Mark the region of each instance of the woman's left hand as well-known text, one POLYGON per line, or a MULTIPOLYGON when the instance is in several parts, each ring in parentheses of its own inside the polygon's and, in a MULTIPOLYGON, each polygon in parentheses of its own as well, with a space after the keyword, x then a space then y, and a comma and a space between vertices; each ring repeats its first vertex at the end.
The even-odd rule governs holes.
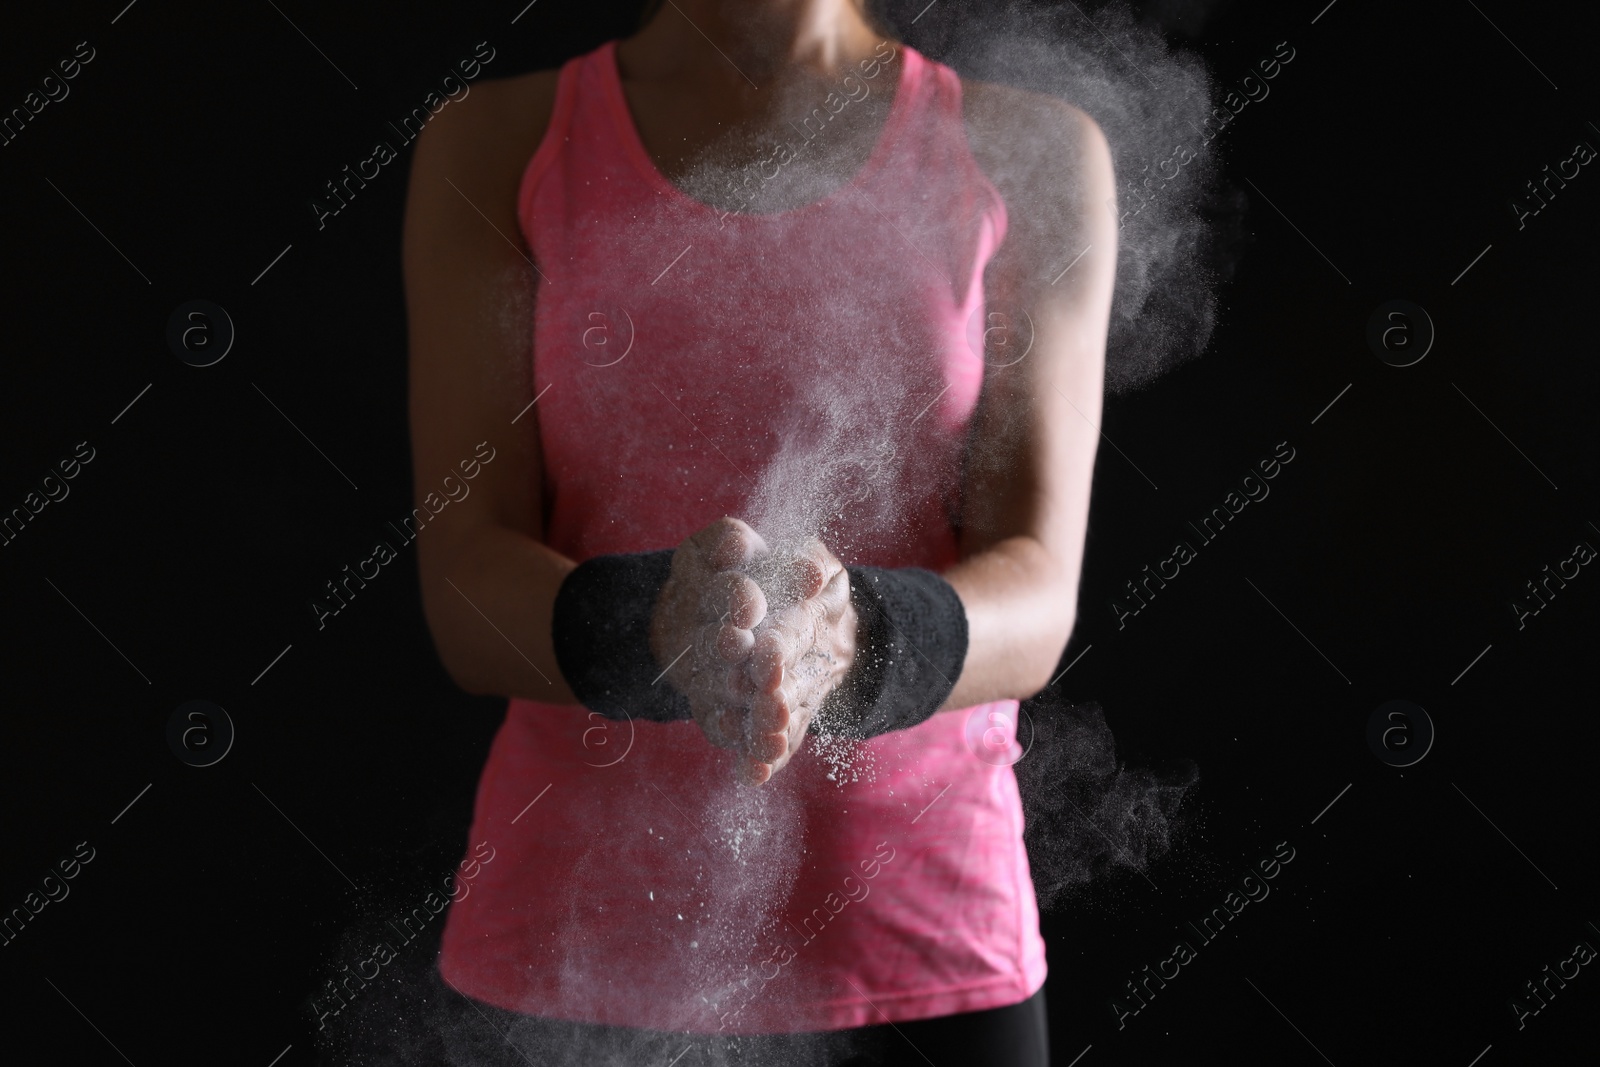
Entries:
POLYGON ((785 765, 800 748, 810 723, 825 697, 840 684, 853 665, 856 648, 857 616, 849 594, 849 574, 835 555, 819 540, 812 540, 791 560, 779 566, 781 580, 758 573, 749 574, 761 589, 770 612, 756 619, 750 631, 753 638, 740 685, 750 699, 739 775, 750 784, 762 784, 785 765))

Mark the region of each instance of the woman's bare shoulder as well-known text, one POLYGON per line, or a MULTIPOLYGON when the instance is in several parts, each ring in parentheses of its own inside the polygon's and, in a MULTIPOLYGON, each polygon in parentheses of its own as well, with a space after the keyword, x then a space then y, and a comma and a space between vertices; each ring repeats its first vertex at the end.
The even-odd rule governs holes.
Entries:
POLYGON ((423 139, 436 157, 468 172, 503 177, 508 168, 519 173, 542 141, 552 118, 559 77, 559 67, 477 82, 466 97, 445 107, 423 131, 423 139))
POLYGON ((463 98, 448 103, 425 124, 413 148, 402 243, 409 287, 421 290, 438 289, 440 273, 448 275, 466 261, 487 265, 506 252, 520 262, 527 257, 521 247, 504 245, 518 231, 517 192, 528 164, 549 128, 556 92, 557 71, 538 71, 527 74, 477 82, 463 98))
POLYGON ((1077 168, 1095 162, 1109 150, 1099 125, 1083 110, 1049 94, 965 77, 962 81, 963 115, 971 148, 980 165, 992 178, 997 174, 1014 181, 1029 175, 1036 177, 1062 166, 1077 168))
POLYGON ((1105 219, 1095 205, 1112 204, 1115 198, 1115 175, 1111 149, 1101 129, 1086 112, 1052 95, 987 82, 963 81, 963 119, 972 156, 1006 203, 1010 225, 1001 256, 1026 271, 1045 271, 1044 278, 1056 273, 1055 257, 1063 243, 1114 242, 1114 234, 1093 235, 1105 219))

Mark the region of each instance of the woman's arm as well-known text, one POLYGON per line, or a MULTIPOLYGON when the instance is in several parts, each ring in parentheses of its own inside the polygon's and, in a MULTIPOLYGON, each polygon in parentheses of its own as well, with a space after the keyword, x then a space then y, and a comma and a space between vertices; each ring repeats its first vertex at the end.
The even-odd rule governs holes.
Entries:
MULTIPOLYGON (((515 206, 520 178, 548 123, 556 85, 553 71, 481 85, 469 104, 448 108, 430 122, 417 142, 405 215, 403 257, 410 343, 410 409, 417 506, 428 514, 430 498, 438 508, 417 539, 424 610, 441 660, 457 684, 470 692, 527 698, 553 704, 580 704, 575 692, 612 693, 619 678, 677 686, 710 739, 727 744, 714 715, 735 698, 731 688, 748 647, 712 648, 713 638, 729 615, 740 617, 761 597, 752 583, 732 571, 750 560, 760 542, 745 524, 719 518, 675 547, 670 576, 659 589, 627 588, 616 603, 605 593, 580 604, 557 597, 577 564, 543 543, 543 470, 530 348, 536 282, 543 282, 522 237, 515 206), (606 645, 600 657, 588 657, 594 637, 584 624, 612 624, 641 613, 649 618, 651 634, 670 650, 663 659, 650 648, 606 645), (462 479, 461 461, 473 461, 480 443, 495 450, 470 484, 462 479), (568 607, 560 619, 568 658, 559 659, 554 638, 558 602, 568 607), (659 667, 671 658, 679 668, 669 680, 659 667), (583 672, 575 679, 563 675, 562 662, 583 672), (677 653, 691 645, 704 646, 692 657, 677 653)), ((586 565, 591 579, 605 572, 607 558, 586 565)), ((644 703, 624 713, 649 714, 644 703)))
POLYGON ((1008 237, 986 272, 986 296, 992 324, 1006 328, 1009 350, 1025 344, 1031 318, 1032 348, 1015 366, 989 366, 971 430, 962 499, 961 561, 943 573, 962 601, 968 619, 968 647, 962 671, 942 709, 1032 695, 1048 685, 1074 625, 1100 419, 1105 354, 1117 249, 1114 178, 1109 148, 1095 123, 1078 110, 1048 101, 1039 130, 1019 132, 1012 109, 1008 124, 984 93, 970 93, 969 124, 974 151, 1008 203, 1008 237), (1022 162, 1015 146, 1025 137, 1046 147, 1022 162))
POLYGON ((495 450, 466 493, 427 521, 416 542, 425 614, 441 660, 458 685, 470 692, 524 697, 558 705, 576 702, 557 667, 551 637, 551 608, 561 581, 575 564, 542 543, 542 465, 535 407, 518 416, 532 398, 530 338, 536 272, 522 238, 514 203, 522 170, 544 133, 553 103, 555 74, 544 72, 478 86, 470 101, 446 108, 425 127, 415 146, 403 230, 403 265, 409 329, 410 414, 416 506, 428 513, 427 498, 442 499, 446 477, 461 481, 458 466, 483 441, 495 450))

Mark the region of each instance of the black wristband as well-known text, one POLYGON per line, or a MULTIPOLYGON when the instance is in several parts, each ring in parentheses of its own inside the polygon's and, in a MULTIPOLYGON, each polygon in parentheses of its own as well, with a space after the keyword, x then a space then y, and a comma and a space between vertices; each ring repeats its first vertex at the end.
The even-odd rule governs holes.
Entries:
POLYGON ((597 556, 587 560, 567 574, 557 592, 552 615, 552 641, 557 662, 565 680, 584 707, 610 718, 631 718, 666 722, 693 718, 688 700, 664 678, 649 645, 650 624, 656 600, 670 573, 673 549, 648 552, 597 556))
POLYGON ((926 569, 849 566, 850 595, 858 617, 857 645, 853 664, 844 681, 825 700, 815 723, 819 731, 865 738, 918 725, 933 715, 949 696, 962 669, 968 646, 968 626, 964 607, 954 589, 940 575, 926 569))

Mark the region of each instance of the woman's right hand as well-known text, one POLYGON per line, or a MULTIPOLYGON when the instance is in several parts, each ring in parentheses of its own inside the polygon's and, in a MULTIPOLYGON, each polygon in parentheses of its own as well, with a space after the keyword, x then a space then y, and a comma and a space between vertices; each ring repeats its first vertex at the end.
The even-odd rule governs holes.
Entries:
POLYGON ((744 521, 724 516, 683 540, 673 555, 670 575, 659 595, 652 615, 650 641, 655 661, 666 668, 657 684, 671 683, 688 698, 695 719, 711 743, 729 749, 741 747, 743 710, 754 695, 744 667, 754 645, 751 628, 767 614, 767 600, 758 584, 742 572, 770 553, 765 541, 744 521))

